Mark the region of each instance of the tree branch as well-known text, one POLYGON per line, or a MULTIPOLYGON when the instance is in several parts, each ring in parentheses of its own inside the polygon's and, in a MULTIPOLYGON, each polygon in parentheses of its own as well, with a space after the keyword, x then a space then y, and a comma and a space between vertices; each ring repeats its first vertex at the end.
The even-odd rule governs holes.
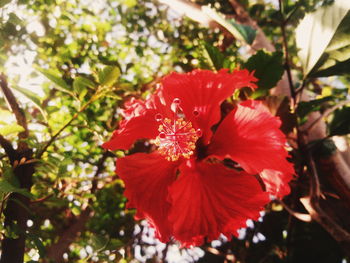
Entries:
POLYGON ((342 227, 322 209, 318 201, 314 201, 309 197, 300 198, 301 203, 303 204, 305 208, 309 213, 311 215, 312 219, 319 223, 322 227, 330 233, 334 239, 340 243, 343 247, 345 252, 349 257, 350 253, 350 233, 348 232, 342 227))
POLYGON ((332 107, 324 111, 321 116, 320 116, 315 120, 308 126, 305 129, 306 131, 311 130, 314 126, 327 117, 333 112, 337 109, 347 104, 350 104, 350 100, 346 100, 338 103, 332 107))
POLYGON ((16 152, 11 143, 5 138, 0 134, 0 145, 2 146, 10 160, 12 162, 14 161, 16 154, 16 152))
MULTIPOLYGON (((292 109, 295 110, 296 104, 296 94, 293 83, 289 58, 288 45, 286 32, 285 28, 286 24, 286 20, 282 21, 280 26, 281 28, 283 42, 283 46, 285 59, 285 68, 286 72, 292 100, 292 109)), ((281 16, 282 17, 283 17, 282 6, 282 2, 283 1, 279 0, 279 9, 281 16)))
MULTIPOLYGON (((18 124, 24 128, 23 132, 19 133, 19 138, 22 139, 27 139, 29 135, 29 131, 28 130, 26 117, 24 111, 20 108, 14 95, 8 85, 5 75, 1 73, 0 76, 0 86, 3 93, 5 97, 10 109, 11 109, 15 116, 18 124)), ((23 142, 19 142, 18 147, 19 151, 25 150, 27 147, 26 143, 22 141, 23 142)))
POLYGON ((310 214, 306 214, 295 211, 284 203, 281 199, 279 202, 280 202, 285 210, 291 215, 300 220, 304 222, 311 222, 312 218, 311 218, 310 214))
MULTIPOLYGON (((0 87, 9 106, 16 118, 18 124, 24 128, 23 132, 19 133, 19 141, 17 150, 14 149, 10 142, 0 135, 0 143, 9 157, 11 165, 13 166, 14 174, 18 180, 20 188, 24 188, 30 191, 32 184, 32 177, 35 170, 34 167, 34 162, 31 162, 32 158, 32 151, 23 140, 28 138, 29 134, 26 118, 24 112, 20 107, 14 95, 8 85, 6 78, 4 74, 0 74, 0 87), (22 159, 30 161, 20 165, 16 165, 16 163, 20 163, 22 159)), ((4 211, 5 218, 4 223, 4 227, 11 230, 18 229, 18 237, 14 238, 7 236, 4 237, 1 243, 2 252, 1 255, 0 263, 22 263, 24 258, 25 243, 26 237, 27 221, 29 217, 29 198, 18 193, 11 193, 8 198, 6 207, 4 211)))

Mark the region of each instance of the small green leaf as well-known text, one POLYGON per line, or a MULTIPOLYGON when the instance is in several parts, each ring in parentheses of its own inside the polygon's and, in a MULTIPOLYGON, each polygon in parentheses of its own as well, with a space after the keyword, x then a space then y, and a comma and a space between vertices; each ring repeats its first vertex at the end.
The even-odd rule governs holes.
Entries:
POLYGON ((82 100, 88 92, 88 88, 94 89, 96 85, 90 80, 84 77, 80 76, 79 76, 75 78, 73 83, 73 87, 80 100, 82 100))
POLYGON ((342 108, 335 111, 334 114, 333 118, 329 125, 329 132, 330 136, 339 135, 345 135, 350 133, 350 107, 346 106, 342 108))
POLYGON ((137 5, 137 0, 119 0, 121 3, 125 5, 129 8, 131 8, 137 5))
POLYGON ((99 75, 98 76, 100 84, 103 86, 111 87, 112 86, 116 83, 119 78, 121 73, 119 68, 116 66, 107 66, 97 74, 99 75))
POLYGON ((249 44, 250 45, 252 44, 256 36, 256 30, 249 26, 245 25, 238 24, 234 19, 227 20, 239 33, 243 38, 245 42, 249 44))
POLYGON ((24 131, 24 128, 16 123, 12 123, 14 124, 10 124, 0 127, 0 134, 4 136, 11 135, 9 134, 19 133, 24 131))
POLYGON ((22 24, 22 20, 14 13, 10 13, 9 15, 9 19, 8 21, 14 25, 18 25, 22 24))
POLYGON ((38 95, 31 91, 27 89, 19 87, 15 85, 13 85, 12 88, 13 88, 19 92, 27 98, 38 108, 42 115, 45 121, 47 122, 47 118, 46 113, 42 107, 41 106, 41 99, 38 95))
POLYGON ((4 194, 11 193, 15 187, 6 180, 2 179, 0 179, 0 192, 4 194))
POLYGON ((317 158, 326 158, 330 156, 336 152, 337 150, 337 148, 333 140, 329 138, 325 139, 321 139, 312 141, 308 143, 307 147, 311 149, 312 153, 313 156, 317 158))
POLYGON ((109 241, 108 246, 105 248, 108 248, 112 250, 116 250, 114 249, 119 248, 125 245, 123 241, 119 239, 113 238, 112 237, 109 241))
POLYGON ((81 210, 77 207, 75 205, 71 210, 74 215, 77 216, 81 214, 81 210))
POLYGON ((296 30, 296 42, 299 49, 299 55, 302 62, 305 76, 307 76, 313 69, 320 59, 335 34, 338 27, 350 9, 350 1, 346 0, 336 0, 333 5, 325 6, 318 9, 315 12, 307 14, 299 25, 296 30))
POLYGON ((46 253, 45 245, 43 243, 38 237, 33 235, 32 238, 32 239, 36 246, 39 252, 40 257, 43 258, 45 257, 46 253))
POLYGON ((102 235, 93 235, 91 238, 91 244, 94 249, 98 251, 104 249, 108 243, 109 241, 110 240, 106 237, 102 235))
POLYGON ((74 96, 74 95, 67 83, 63 80, 61 76, 58 75, 55 71, 48 69, 42 69, 37 67, 37 70, 54 83, 58 89, 71 95, 74 96))
POLYGON ((273 88, 281 78, 283 74, 284 70, 282 62, 283 53, 279 52, 273 52, 273 53, 262 51, 264 50, 259 50, 255 55, 251 56, 248 60, 243 66, 250 71, 255 71, 254 76, 259 79, 257 83, 259 90, 267 90, 273 88))
POLYGON ((13 0, 0 0, 0 8, 1 8, 12 1, 13 0))
POLYGON ((73 88, 78 91, 79 91, 85 88, 90 88, 94 89, 96 85, 95 86, 94 82, 87 78, 80 76, 79 76, 75 78, 73 84, 73 88))
POLYGON ((210 67, 215 69, 218 70, 224 67, 223 66, 223 65, 225 58, 224 56, 217 47, 211 45, 211 44, 204 42, 203 44, 203 48, 204 52, 203 53, 210 67))
POLYGON ((8 181, 3 178, 0 178, 0 192, 4 194, 7 194, 13 192, 19 193, 29 198, 33 199, 33 195, 27 191, 27 190, 23 188, 19 188, 13 185, 8 181))
POLYGON ((222 14, 218 12, 214 9, 207 6, 203 6, 202 9, 204 12, 206 14, 226 29, 238 40, 245 42, 250 45, 252 44, 255 38, 256 34, 256 30, 252 28, 249 26, 239 24, 233 19, 226 19, 223 14, 222 14))
POLYGON ((296 111, 299 118, 303 119, 304 118, 310 113, 312 112, 319 111, 324 104, 328 102, 333 100, 335 98, 332 96, 328 96, 322 98, 305 102, 300 102, 298 105, 297 111, 296 111))

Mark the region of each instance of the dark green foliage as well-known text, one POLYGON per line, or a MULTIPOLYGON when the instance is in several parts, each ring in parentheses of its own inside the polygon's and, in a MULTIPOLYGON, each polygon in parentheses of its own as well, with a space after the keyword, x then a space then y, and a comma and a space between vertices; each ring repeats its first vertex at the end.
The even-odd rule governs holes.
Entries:
POLYGON ((204 43, 203 45, 204 53, 203 55, 207 54, 207 60, 208 64, 212 66, 216 70, 223 68, 224 64, 224 60, 225 60, 224 56, 217 47, 211 45, 207 43, 204 43))
POLYGON ((331 136, 338 135, 345 135, 350 133, 350 107, 344 107, 340 109, 339 109, 334 112, 334 115, 332 120, 329 125, 329 133, 331 136))
POLYGON ((334 97, 332 96, 328 96, 320 99, 312 100, 311 100, 307 102, 300 102, 298 105, 297 112, 299 119, 300 117, 300 122, 301 124, 305 123, 307 119, 306 120, 307 115, 311 113, 312 112, 319 111, 326 105, 331 102, 332 103, 334 99, 334 97))
POLYGON ((274 87, 281 78, 284 71, 282 62, 283 58, 283 54, 280 52, 269 53, 262 50, 259 50, 256 54, 250 57, 246 63, 244 63, 244 68, 254 72, 254 76, 259 79, 258 80, 257 84, 260 90, 265 92, 274 87))
POLYGON ((246 43, 250 44, 251 45, 255 39, 256 35, 256 30, 249 26, 239 24, 233 19, 232 19, 228 21, 240 34, 246 43))

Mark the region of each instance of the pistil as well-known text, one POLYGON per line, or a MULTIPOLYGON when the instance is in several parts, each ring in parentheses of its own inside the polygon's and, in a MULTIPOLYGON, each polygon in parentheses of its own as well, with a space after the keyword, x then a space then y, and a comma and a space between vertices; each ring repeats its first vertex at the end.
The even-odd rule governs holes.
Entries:
POLYGON ((191 121, 187 121, 183 118, 178 116, 183 116, 184 115, 179 113, 180 107, 180 100, 176 98, 173 102, 172 107, 174 112, 174 116, 172 119, 168 118, 164 118, 160 113, 155 116, 156 121, 160 122, 159 129, 158 127, 159 134, 154 142, 158 149, 159 153, 165 156, 168 161, 177 161, 181 157, 188 159, 194 154, 195 147, 196 142, 202 134, 200 129, 195 130, 192 125, 191 121))

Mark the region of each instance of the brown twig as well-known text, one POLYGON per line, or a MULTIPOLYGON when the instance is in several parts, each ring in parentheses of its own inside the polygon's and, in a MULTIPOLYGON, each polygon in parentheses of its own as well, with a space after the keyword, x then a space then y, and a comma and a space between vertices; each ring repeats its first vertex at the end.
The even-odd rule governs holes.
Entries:
POLYGON ((301 203, 303 204, 305 208, 310 214, 313 220, 314 220, 324 227, 338 242, 350 242, 350 233, 345 230, 330 217, 326 214, 320 206, 319 202, 311 199, 310 197, 302 197, 304 198, 300 198, 301 203))
POLYGON ((32 202, 30 203, 40 203, 44 202, 53 196, 53 194, 50 194, 46 196, 45 197, 30 201, 32 202))
MULTIPOLYGON (((1 73, 0 76, 0 86, 3 93, 9 106, 16 118, 18 124, 24 128, 23 132, 19 133, 19 138, 23 140, 28 138, 29 134, 26 117, 24 111, 20 108, 14 95, 8 85, 5 75, 1 73)), ((23 141, 18 144, 18 149, 21 151, 26 149, 27 147, 26 142, 25 144, 23 141)))
POLYGON ((294 210, 287 205, 281 200, 279 201, 287 212, 291 215, 300 220, 304 222, 311 222, 312 219, 310 214, 307 214, 294 211, 294 210))
POLYGON ((309 165, 310 172, 311 176, 310 182, 310 197, 314 200, 318 200, 321 195, 320 183, 318 174, 316 166, 312 156, 311 155, 311 154, 308 149, 306 153, 309 165))
MULTIPOLYGON (((19 187, 24 188, 30 191, 32 184, 32 177, 35 171, 32 155, 32 151, 24 140, 28 138, 29 134, 26 117, 24 111, 19 105, 14 95, 8 85, 6 78, 4 74, 0 74, 0 87, 9 106, 16 118, 18 124, 24 128, 24 131, 20 132, 18 136, 20 140, 16 151, 10 142, 0 135, 0 143, 9 157, 15 176, 19 182, 19 187)), ((4 228, 11 228, 16 225, 20 230, 18 238, 14 238, 5 235, 1 242, 2 250, 0 261, 2 263, 12 262, 13 263, 19 263, 23 262, 25 247, 27 223, 29 216, 29 207, 30 203, 29 198, 18 193, 10 193, 6 207, 3 212, 5 216, 4 223, 4 228)))
POLYGON ((14 162, 14 157, 16 154, 16 152, 11 143, 5 138, 0 134, 0 145, 2 146, 5 151, 5 152, 10 159, 12 163, 13 160, 14 162))
MULTIPOLYGON (((293 83, 289 58, 288 45, 286 32, 285 28, 286 24, 286 20, 283 20, 280 25, 282 34, 283 42, 283 46, 285 58, 285 64, 284 64, 286 71, 292 100, 292 109, 294 110, 296 106, 296 94, 293 83)), ((283 1, 279 0, 279 10, 282 18, 283 16, 284 18, 282 10, 283 9, 282 2, 283 1)))
POLYGON ((313 127, 325 118, 327 117, 333 112, 337 109, 345 105, 350 103, 350 100, 346 100, 338 103, 332 107, 324 111, 321 116, 312 122, 309 126, 305 128, 306 131, 310 131, 313 127))

